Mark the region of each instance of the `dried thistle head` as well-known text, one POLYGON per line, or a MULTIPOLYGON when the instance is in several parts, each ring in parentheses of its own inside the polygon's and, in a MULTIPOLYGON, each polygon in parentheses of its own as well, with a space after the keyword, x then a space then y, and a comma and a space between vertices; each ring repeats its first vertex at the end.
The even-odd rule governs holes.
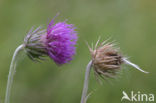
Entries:
POLYGON ((141 71, 145 73, 149 73, 145 71, 144 71, 138 66, 135 64, 134 64, 131 62, 120 53, 119 48, 117 48, 116 49, 115 44, 111 43, 106 43, 106 41, 105 41, 98 46, 99 40, 98 40, 94 48, 94 49, 89 46, 88 45, 92 58, 92 65, 94 69, 95 74, 100 76, 103 77, 113 78, 116 77, 116 76, 121 69, 121 65, 124 64, 122 63, 130 65, 141 71))
MULTIPOLYGON (((112 78, 115 78, 118 73, 121 69, 121 64, 125 63, 126 64, 130 65, 141 71, 142 72, 147 73, 149 73, 144 71, 135 64, 129 61, 127 58, 123 57, 119 51, 119 48, 115 48, 113 43, 106 43, 106 41, 105 41, 98 46, 98 44, 99 40, 98 40, 95 46, 95 48, 94 50, 92 45, 92 48, 88 45, 92 58, 88 64, 86 68, 84 84, 83 90, 82 92, 81 103, 86 103, 88 96, 87 97, 88 85, 90 72, 92 67, 93 67, 95 75, 97 78, 98 76, 103 77, 101 78, 108 80, 104 77, 112 78)), ((98 78, 95 79, 99 80, 98 78)), ((100 80, 99 82, 101 83, 100 80)))
POLYGON ((106 43, 105 45, 105 42, 101 43, 98 47, 98 44, 99 40, 98 40, 95 46, 95 49, 93 50, 94 49, 89 47, 90 52, 92 56, 92 65, 96 74, 105 76, 106 77, 111 77, 115 76, 120 69, 122 62, 123 64, 122 56, 119 52, 119 49, 114 47, 114 44, 112 43, 106 43))

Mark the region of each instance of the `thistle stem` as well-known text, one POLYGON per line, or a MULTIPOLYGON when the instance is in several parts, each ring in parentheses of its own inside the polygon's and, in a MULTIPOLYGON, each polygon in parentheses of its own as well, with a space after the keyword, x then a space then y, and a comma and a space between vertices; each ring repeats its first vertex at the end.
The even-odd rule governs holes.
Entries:
POLYGON ((82 92, 81 103, 86 103, 87 99, 88 83, 89 81, 90 70, 91 72, 92 61, 90 61, 87 66, 86 68, 85 77, 83 91, 82 92))
POLYGON ((24 46, 23 44, 19 46, 18 46, 15 51, 13 55, 12 61, 11 61, 9 73, 8 78, 6 92, 5 98, 5 102, 3 103, 9 103, 10 96, 11 92, 11 89, 13 81, 14 74, 16 70, 16 68, 17 58, 20 51, 23 50, 24 46))

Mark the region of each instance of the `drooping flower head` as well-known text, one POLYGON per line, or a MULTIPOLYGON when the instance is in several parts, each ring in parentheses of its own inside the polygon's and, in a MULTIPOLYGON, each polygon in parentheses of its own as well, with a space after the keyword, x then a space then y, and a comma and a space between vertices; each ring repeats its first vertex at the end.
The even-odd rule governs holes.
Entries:
POLYGON ((57 64, 62 64, 67 63, 72 60, 73 56, 75 53, 75 48, 76 50, 75 46, 77 41, 77 34, 75 30, 75 28, 73 24, 67 24, 66 21, 62 22, 57 22, 59 23, 54 24, 54 20, 52 20, 49 24, 47 30, 46 38, 45 43, 48 54, 57 64))
POLYGON ((71 61, 76 52, 76 47, 75 47, 77 40, 77 32, 74 30, 76 29, 73 24, 67 24, 66 21, 62 22, 54 23, 54 18, 49 24, 47 28, 47 30, 39 30, 42 28, 39 28, 32 32, 32 30, 30 31, 25 39, 26 49, 26 51, 29 57, 30 57, 33 59, 39 59, 45 56, 49 56, 52 60, 53 59, 56 64, 62 64, 67 63, 71 61))

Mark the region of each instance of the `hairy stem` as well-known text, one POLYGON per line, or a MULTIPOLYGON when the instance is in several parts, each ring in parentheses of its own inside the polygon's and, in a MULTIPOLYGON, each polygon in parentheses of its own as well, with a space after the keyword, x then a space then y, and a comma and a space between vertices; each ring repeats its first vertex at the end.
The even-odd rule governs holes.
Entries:
POLYGON ((83 91, 82 92, 81 103, 86 103, 87 95, 88 87, 89 77, 92 64, 92 61, 90 61, 87 66, 86 68, 85 77, 83 91))
POLYGON ((12 84, 13 82, 13 77, 16 70, 16 68, 17 58, 19 53, 24 47, 23 43, 21 46, 20 44, 19 48, 18 46, 13 55, 13 56, 10 66, 10 68, 8 78, 6 92, 5 98, 5 102, 3 103, 9 103, 10 96, 12 84))

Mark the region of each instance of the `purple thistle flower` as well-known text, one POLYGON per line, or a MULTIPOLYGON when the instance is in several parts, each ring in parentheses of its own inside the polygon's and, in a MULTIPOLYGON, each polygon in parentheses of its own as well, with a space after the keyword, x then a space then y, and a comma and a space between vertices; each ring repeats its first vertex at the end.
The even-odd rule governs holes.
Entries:
POLYGON ((54 25, 54 20, 52 20, 49 24, 47 28, 47 32, 45 40, 45 43, 48 55, 58 64, 62 64, 67 63, 72 60, 73 56, 74 54, 75 56, 75 51, 76 47, 75 47, 77 40, 77 32, 74 30, 76 29, 73 24, 67 24, 66 21, 62 22, 59 22, 54 25))
POLYGON ((25 50, 28 56, 33 60, 39 60, 44 58, 42 57, 48 56, 55 61, 55 63, 60 65, 66 63, 70 62, 75 54, 76 50, 76 47, 75 47, 77 40, 77 32, 74 30, 76 29, 73 24, 67 24, 66 21, 62 22, 57 22, 59 23, 54 24, 54 18, 49 24, 47 28, 47 30, 41 30, 40 26, 39 28, 38 28, 34 31, 30 30, 30 31, 26 37, 24 41, 25 46, 25 50))
POLYGON ((15 50, 11 63, 8 78, 7 86, 6 90, 5 103, 9 103, 11 91, 11 88, 13 81, 14 74, 16 70, 17 57, 18 57, 20 51, 24 50, 29 58, 33 60, 34 61, 38 61, 43 60, 45 56, 49 56, 51 58, 55 61, 55 63, 60 65, 66 63, 67 63, 72 60, 73 56, 75 53, 75 51, 76 47, 75 47, 77 40, 77 31, 76 33, 75 28, 72 24, 68 24, 65 22, 60 22, 54 25, 54 18, 49 24, 47 28, 48 29, 43 29, 40 27, 39 27, 33 31, 33 28, 29 31, 27 35, 24 39, 24 42, 15 50))

